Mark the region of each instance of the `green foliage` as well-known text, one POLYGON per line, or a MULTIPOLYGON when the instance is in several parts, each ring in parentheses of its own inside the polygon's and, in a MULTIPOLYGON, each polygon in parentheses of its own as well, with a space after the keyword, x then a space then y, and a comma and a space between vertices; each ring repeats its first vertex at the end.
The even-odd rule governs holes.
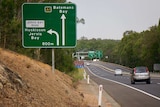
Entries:
POLYGON ((72 55, 73 50, 71 49, 56 49, 55 52, 55 64, 56 68, 66 73, 74 71, 75 69, 73 62, 72 55))
POLYGON ((95 51, 95 53, 98 49, 98 51, 102 51, 103 53, 103 55, 102 60, 107 61, 105 60, 112 62, 116 61, 115 60, 114 49, 116 49, 117 44, 121 41, 117 40, 113 40, 103 39, 105 40, 99 39, 94 39, 96 38, 90 39, 90 40, 85 37, 82 37, 79 41, 78 39, 77 47, 76 45, 75 51, 82 51, 86 52, 91 51, 95 51), (109 58, 107 59, 104 57, 108 56, 109 58))
POLYGON ((48 3, 50 2, 59 3, 63 3, 67 1, 65 0, 45 0, 43 1, 48 3))
POLYGON ((72 72, 68 73, 73 79, 74 84, 75 83, 78 82, 78 81, 83 79, 83 75, 84 69, 80 68, 81 69, 76 69, 72 72))
POLYGON ((153 26, 149 29, 151 30, 144 31, 140 33, 135 32, 131 31, 126 31, 124 34, 124 36, 120 43, 118 47, 118 51, 116 51, 117 54, 120 53, 119 60, 118 64, 119 63, 130 67, 140 66, 145 65, 143 66, 147 66, 151 69, 149 70, 153 70, 153 64, 156 63, 160 63, 160 50, 159 52, 160 46, 160 41, 159 43, 160 37, 160 27, 159 25, 157 26, 153 26))
POLYGON ((14 9, 15 7, 14 0, 1 0, 0 3, 0 42, 1 46, 5 48, 6 47, 7 39, 8 35, 11 35, 12 32, 10 31, 11 27, 10 23, 11 23, 14 16, 14 9))

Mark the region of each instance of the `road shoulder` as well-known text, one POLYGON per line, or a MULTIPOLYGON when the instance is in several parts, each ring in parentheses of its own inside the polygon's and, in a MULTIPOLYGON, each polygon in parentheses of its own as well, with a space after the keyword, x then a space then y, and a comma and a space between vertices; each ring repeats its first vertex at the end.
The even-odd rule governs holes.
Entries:
MULTIPOLYGON (((87 80, 83 79, 84 80, 81 80, 79 85, 78 85, 77 89, 84 98, 85 103, 87 103, 88 107, 97 107, 98 105, 98 94, 99 88, 98 88, 99 86, 93 81, 91 79, 89 84, 87 84, 87 80)), ((100 107, 120 107, 120 106, 112 97, 107 94, 109 93, 106 93, 103 89, 102 100, 102 106, 100 107)))

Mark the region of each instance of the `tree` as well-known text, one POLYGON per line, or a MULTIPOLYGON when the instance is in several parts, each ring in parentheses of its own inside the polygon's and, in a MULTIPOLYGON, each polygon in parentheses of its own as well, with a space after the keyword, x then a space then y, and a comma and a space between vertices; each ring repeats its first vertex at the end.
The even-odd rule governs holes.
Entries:
POLYGON ((15 13, 14 14, 15 5, 14 0, 1 0, 0 3, 0 14, 1 12, 0 19, 0 37, 1 35, 0 39, 1 45, 4 49, 6 46, 6 44, 8 35, 11 35, 12 32, 10 31, 11 25, 10 25, 15 13))
POLYGON ((127 66, 131 67, 138 66, 148 66, 150 70, 153 70, 153 64, 156 63, 160 63, 160 41, 159 43, 160 37, 160 27, 159 25, 157 26, 153 26, 149 28, 151 29, 141 32, 142 33, 137 33, 132 31, 128 31, 124 32, 124 35, 118 47, 118 51, 115 52, 121 53, 120 54, 120 63, 127 66))
POLYGON ((92 51, 101 51, 103 52, 103 56, 102 60, 106 61, 104 60, 106 60, 105 56, 109 56, 110 58, 109 57, 108 61, 113 62, 115 62, 116 56, 113 52, 114 48, 116 47, 119 42, 118 40, 111 40, 105 39, 103 40, 99 38, 97 39, 94 38, 90 39, 86 39, 86 37, 82 37, 80 38, 82 39, 78 40, 76 48, 75 49, 74 48, 75 52, 81 51, 85 52, 92 51))

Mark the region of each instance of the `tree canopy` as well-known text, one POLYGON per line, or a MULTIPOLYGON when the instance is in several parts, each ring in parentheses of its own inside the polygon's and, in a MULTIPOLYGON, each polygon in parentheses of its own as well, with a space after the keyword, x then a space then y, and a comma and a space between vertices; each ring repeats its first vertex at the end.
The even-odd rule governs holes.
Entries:
POLYGON ((121 41, 118 46, 118 49, 117 54, 119 58, 119 62, 118 63, 131 67, 138 66, 148 66, 152 71, 153 69, 153 64, 160 63, 160 41, 159 43, 160 37, 160 22, 157 27, 157 25, 150 27, 150 29, 139 33, 132 31, 127 31, 125 32, 121 41), (119 56, 118 54, 119 52, 119 56))

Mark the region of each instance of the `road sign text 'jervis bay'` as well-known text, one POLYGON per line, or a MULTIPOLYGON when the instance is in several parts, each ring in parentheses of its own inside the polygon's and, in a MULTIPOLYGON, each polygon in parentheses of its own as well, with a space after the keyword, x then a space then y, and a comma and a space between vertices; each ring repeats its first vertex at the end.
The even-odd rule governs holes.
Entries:
POLYGON ((55 3, 24 3, 22 6, 22 43, 25 48, 66 48, 75 47, 76 43, 76 5, 71 3, 68 4, 64 3, 59 4, 55 3))

